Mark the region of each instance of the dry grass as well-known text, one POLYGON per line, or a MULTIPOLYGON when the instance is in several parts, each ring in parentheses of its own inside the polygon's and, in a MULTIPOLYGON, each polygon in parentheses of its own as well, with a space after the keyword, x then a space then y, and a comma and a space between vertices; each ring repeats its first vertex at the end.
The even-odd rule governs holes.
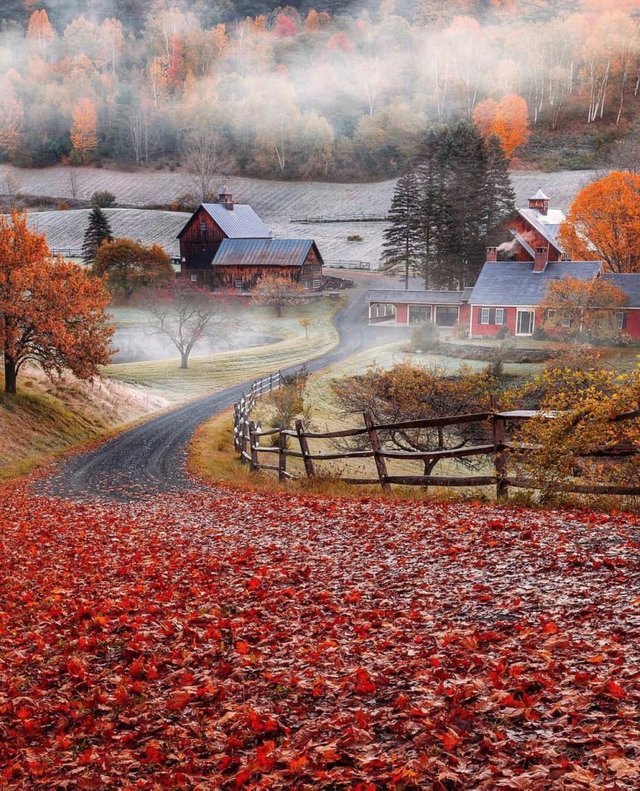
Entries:
POLYGON ((14 396, 0 393, 0 479, 16 477, 27 472, 70 448, 102 437, 168 405, 167 401, 156 396, 148 396, 121 383, 102 379, 91 382, 82 382, 70 376, 51 382, 39 370, 27 369, 18 382, 19 392, 14 396))

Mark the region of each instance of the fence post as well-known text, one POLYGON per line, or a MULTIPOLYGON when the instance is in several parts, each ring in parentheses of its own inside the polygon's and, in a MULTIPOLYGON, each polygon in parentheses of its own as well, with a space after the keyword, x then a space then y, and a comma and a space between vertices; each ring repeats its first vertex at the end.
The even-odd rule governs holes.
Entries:
POLYGON ((313 461, 310 455, 309 447, 307 438, 304 432, 304 425, 302 419, 297 419, 295 423, 296 430, 304 463, 305 471, 308 478, 313 478, 315 474, 313 461))
POLYGON ((504 446, 505 440, 505 419, 498 414, 493 414, 492 421, 492 432, 494 448, 494 460, 496 476, 496 497, 500 501, 508 499, 508 485, 506 480, 507 470, 506 450, 504 446))
POLYGON ((249 439, 250 455, 251 459, 250 464, 250 469, 253 471, 257 470, 259 466, 258 451, 257 449, 258 435, 256 431, 256 423, 253 421, 249 421, 248 425, 249 439))
POLYGON ((250 438, 249 433, 247 416, 243 416, 242 421, 242 427, 241 450, 241 461, 246 462, 247 460, 245 454, 249 456, 249 452, 248 446, 250 442, 250 438))
POLYGON ((281 428, 278 437, 278 447, 279 451, 278 456, 278 472, 279 480, 281 481, 285 480, 286 464, 286 448, 287 436, 283 433, 284 429, 281 428))
POLYGON ((385 459, 380 454, 381 450, 381 446, 378 434, 374 427, 374 419, 371 410, 367 410, 363 413, 365 423, 369 436, 372 449, 374 453, 374 458, 380 482, 383 490, 390 491, 390 486, 387 480, 387 471, 385 459))

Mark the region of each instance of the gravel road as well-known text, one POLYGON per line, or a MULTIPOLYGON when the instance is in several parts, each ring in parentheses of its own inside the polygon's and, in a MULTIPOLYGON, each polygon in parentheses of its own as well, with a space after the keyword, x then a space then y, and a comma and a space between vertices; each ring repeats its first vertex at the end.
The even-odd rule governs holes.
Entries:
MULTIPOLYGON (((199 485, 189 477, 185 467, 187 448, 192 435, 199 425, 235 402, 250 385, 250 381, 217 392, 152 419, 106 442, 93 451, 71 457, 50 477, 41 484, 48 493, 75 499, 107 498, 126 501, 161 493, 191 489, 199 485)), ((361 297, 365 287, 379 285, 378 277, 359 278, 358 288, 349 293, 349 303, 337 314, 335 323, 339 333, 339 343, 331 351, 308 362, 307 367, 314 372, 346 358, 377 342, 388 343, 397 336, 380 329, 377 334, 366 323, 366 306, 361 297)), ((282 370, 286 373, 295 370, 298 366, 282 370)))

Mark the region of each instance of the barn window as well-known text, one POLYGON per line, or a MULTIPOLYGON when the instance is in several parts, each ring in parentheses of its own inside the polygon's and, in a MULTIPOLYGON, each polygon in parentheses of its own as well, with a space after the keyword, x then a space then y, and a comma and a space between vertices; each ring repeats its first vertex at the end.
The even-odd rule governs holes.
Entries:
POLYGON ((504 323, 504 309, 502 308, 496 308, 495 313, 495 324, 498 325, 503 325, 504 323))
POLYGON ((480 313, 480 325, 488 325, 490 322, 490 309, 487 307, 482 307, 480 313))
POLYGON ((191 273, 190 278, 191 282, 197 282, 198 278, 197 273, 191 273))
POLYGON ((321 284, 321 281, 319 280, 313 280, 312 283, 312 288, 317 289, 315 288, 320 288, 321 284))
POLYGON ((200 239, 202 241, 206 240, 207 228, 206 222, 204 221, 200 221, 199 227, 200 239))
POLYGON ((235 281, 235 285, 236 289, 242 289, 243 285, 243 281, 240 279, 236 279, 235 281))

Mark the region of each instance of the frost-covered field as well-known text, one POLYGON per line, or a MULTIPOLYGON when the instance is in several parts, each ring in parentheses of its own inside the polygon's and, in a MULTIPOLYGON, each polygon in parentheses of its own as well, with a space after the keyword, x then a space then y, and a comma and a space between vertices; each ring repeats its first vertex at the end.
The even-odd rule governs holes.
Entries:
MULTIPOLYGON (((395 180, 363 184, 267 181, 233 176, 227 183, 237 202, 250 204, 279 237, 302 238, 312 237, 316 240, 326 260, 353 259, 378 262, 384 223, 358 222, 308 224, 290 221, 308 216, 337 216, 384 215, 390 206, 395 180), (363 241, 348 241, 348 236, 361 236, 363 241)), ((118 203, 140 206, 170 202, 189 189, 186 174, 153 171, 129 173, 121 171, 90 168, 76 168, 77 197, 88 198, 96 190, 107 190, 115 194, 118 203)), ((577 191, 596 175, 593 171, 565 171, 554 173, 534 171, 515 171, 512 175, 518 206, 526 205, 526 198, 540 187, 548 194, 553 205, 566 211, 577 191)), ((19 191, 28 194, 67 199, 73 196, 69 168, 58 167, 36 170, 21 170, 8 165, 0 165, 0 192, 9 175, 17 184, 19 191)), ((156 212, 143 215, 134 209, 134 213, 113 215, 121 231, 114 228, 114 232, 147 241, 156 241, 169 248, 185 217, 178 213, 156 212)), ((68 219, 58 221, 45 211, 40 218, 41 227, 47 234, 53 247, 75 247, 84 232, 86 216, 75 212, 66 212, 68 219)))

